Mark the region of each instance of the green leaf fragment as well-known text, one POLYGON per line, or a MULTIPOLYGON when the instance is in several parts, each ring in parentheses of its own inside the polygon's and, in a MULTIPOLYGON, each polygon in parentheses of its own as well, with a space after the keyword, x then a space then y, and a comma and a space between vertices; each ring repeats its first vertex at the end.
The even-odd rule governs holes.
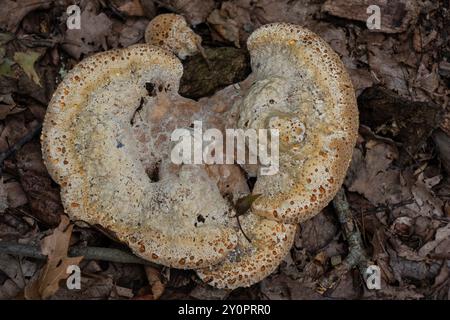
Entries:
POLYGON ((37 85, 41 86, 40 79, 34 67, 35 63, 39 58, 42 54, 37 52, 32 51, 28 51, 26 52, 16 52, 14 55, 14 61, 18 63, 30 79, 32 79, 37 85))

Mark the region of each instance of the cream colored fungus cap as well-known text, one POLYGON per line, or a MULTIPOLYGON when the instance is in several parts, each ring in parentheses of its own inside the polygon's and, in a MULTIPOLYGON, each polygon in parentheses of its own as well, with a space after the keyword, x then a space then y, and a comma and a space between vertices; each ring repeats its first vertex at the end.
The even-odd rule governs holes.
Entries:
POLYGON ((159 182, 152 182, 143 167, 133 136, 130 122, 142 99, 149 99, 149 104, 158 99, 148 96, 147 84, 152 83, 177 100, 179 82, 182 72, 182 65, 175 56, 163 49, 146 44, 97 54, 84 60, 72 69, 59 85, 49 105, 43 126, 42 145, 44 161, 53 179, 60 184, 63 204, 66 211, 72 219, 100 225, 112 231, 138 255, 148 260, 175 268, 196 268, 218 263, 237 245, 237 236, 233 228, 226 228, 228 205, 222 197, 216 184, 212 183, 204 169, 185 166, 175 178, 171 175, 161 177, 159 182), (196 224, 199 215, 209 218, 200 226, 196 224))
POLYGON ((241 225, 242 229, 246 236, 241 232, 239 235, 239 241, 237 247, 229 253, 226 259, 219 264, 198 270, 197 273, 204 282, 218 288, 233 289, 240 287, 248 287, 262 280, 273 272, 279 265, 289 252, 293 243, 297 227, 297 225, 291 224, 284 224, 255 215, 251 213, 240 217, 241 225))
POLYGON ((350 162, 353 148, 356 142, 358 127, 358 111, 353 86, 343 64, 338 56, 325 41, 311 31, 293 24, 277 23, 263 26, 252 33, 248 40, 254 83, 240 105, 240 116, 238 128, 270 128, 279 130, 280 150, 280 162, 278 174, 272 175, 258 175, 253 194, 263 194, 253 203, 252 213, 285 223, 298 223, 304 221, 318 213, 332 200, 342 183, 350 162))

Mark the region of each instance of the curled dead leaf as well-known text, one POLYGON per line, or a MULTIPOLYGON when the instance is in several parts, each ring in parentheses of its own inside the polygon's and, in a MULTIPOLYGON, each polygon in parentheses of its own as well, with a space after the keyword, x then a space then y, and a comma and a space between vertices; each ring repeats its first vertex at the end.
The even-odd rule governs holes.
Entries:
POLYGON ((28 284, 25 289, 25 299, 47 299, 57 292, 59 288, 59 282, 67 278, 69 275, 66 271, 69 266, 74 265, 78 265, 84 257, 68 257, 68 250, 73 227, 69 220, 66 216, 62 216, 60 225, 54 230, 52 234, 44 238, 41 243, 41 249, 43 254, 47 255, 48 259, 46 263, 39 274, 38 278, 28 284))
POLYGON ((155 268, 150 266, 146 266, 145 269, 147 277, 148 280, 151 287, 152 295, 154 300, 155 300, 159 299, 164 292, 165 288, 165 286, 162 282, 160 276, 160 272, 159 270, 155 268))

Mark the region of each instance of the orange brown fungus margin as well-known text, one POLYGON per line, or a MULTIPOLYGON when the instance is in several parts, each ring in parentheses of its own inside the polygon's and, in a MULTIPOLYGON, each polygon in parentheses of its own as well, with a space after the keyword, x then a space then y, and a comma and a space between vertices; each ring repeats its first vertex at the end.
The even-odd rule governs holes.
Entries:
POLYGON ((158 107, 158 97, 149 96, 147 90, 149 82, 161 88, 167 99, 177 100, 179 80, 182 74, 182 65, 174 55, 161 48, 143 44, 124 49, 99 53, 84 60, 72 69, 59 85, 50 102, 43 125, 42 148, 44 161, 53 179, 61 185, 61 195, 65 210, 72 219, 82 220, 92 224, 100 224, 113 232, 139 256, 150 261, 177 268, 196 268, 220 262, 237 244, 238 237, 233 229, 226 225, 227 218, 222 214, 228 210, 228 204, 221 196, 217 188, 199 168, 183 168, 175 178, 162 176, 159 182, 152 182, 146 173, 130 123, 139 105, 144 100, 148 110, 158 107), (195 224, 198 214, 208 218, 200 229, 195 224), (206 199, 203 194, 209 194, 210 198, 206 199))
MULTIPOLYGON (((232 100, 231 113, 239 114, 236 128, 276 128, 280 130, 280 171, 272 176, 258 176, 253 193, 263 194, 253 205, 251 211, 240 218, 242 227, 252 241, 248 242, 236 224, 235 211, 224 198, 217 181, 211 178, 203 166, 182 166, 175 175, 169 171, 156 182, 150 180, 142 161, 142 151, 131 131, 130 122, 144 99, 144 110, 157 110, 161 101, 165 101, 163 110, 190 102, 177 94, 182 73, 181 63, 175 56, 157 45, 137 45, 124 49, 100 53, 84 60, 73 69, 58 87, 49 105, 43 127, 42 140, 44 161, 53 179, 61 185, 62 202, 70 218, 101 225, 112 231, 140 257, 166 266, 184 269, 195 269, 202 280, 216 287, 232 289, 251 285, 263 279, 274 271, 289 251, 293 243, 298 223, 315 215, 331 200, 342 182, 350 160, 357 133, 358 117, 352 85, 339 58, 326 43, 313 33, 296 25, 279 23, 264 26, 254 32, 248 41, 253 73, 242 85, 242 93, 232 100), (163 93, 149 96, 149 83, 154 84, 163 93), (207 217, 200 228, 196 223, 199 216, 207 217)), ((169 48, 178 54, 179 48, 169 48)), ((236 90, 229 87, 224 92, 236 90)))

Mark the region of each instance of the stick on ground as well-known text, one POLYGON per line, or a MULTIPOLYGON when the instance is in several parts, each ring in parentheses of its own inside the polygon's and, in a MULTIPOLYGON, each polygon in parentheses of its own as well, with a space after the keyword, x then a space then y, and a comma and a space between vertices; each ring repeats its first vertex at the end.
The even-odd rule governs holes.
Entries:
POLYGON ((353 268, 357 266, 364 279, 366 270, 370 263, 363 245, 361 234, 354 220, 343 187, 338 192, 333 201, 333 204, 345 238, 347 240, 349 248, 349 253, 344 261, 319 281, 317 291, 322 294, 333 290, 338 284, 340 279, 353 268))
MULTIPOLYGON (((154 266, 155 264, 140 258, 130 253, 118 249, 98 247, 73 247, 69 249, 69 256, 83 256, 85 260, 98 260, 121 263, 132 264, 141 264, 154 266)), ((40 247, 31 245, 7 242, 0 242, 0 253, 10 254, 11 255, 27 257, 42 260, 46 260, 47 258, 41 251, 40 247)))

